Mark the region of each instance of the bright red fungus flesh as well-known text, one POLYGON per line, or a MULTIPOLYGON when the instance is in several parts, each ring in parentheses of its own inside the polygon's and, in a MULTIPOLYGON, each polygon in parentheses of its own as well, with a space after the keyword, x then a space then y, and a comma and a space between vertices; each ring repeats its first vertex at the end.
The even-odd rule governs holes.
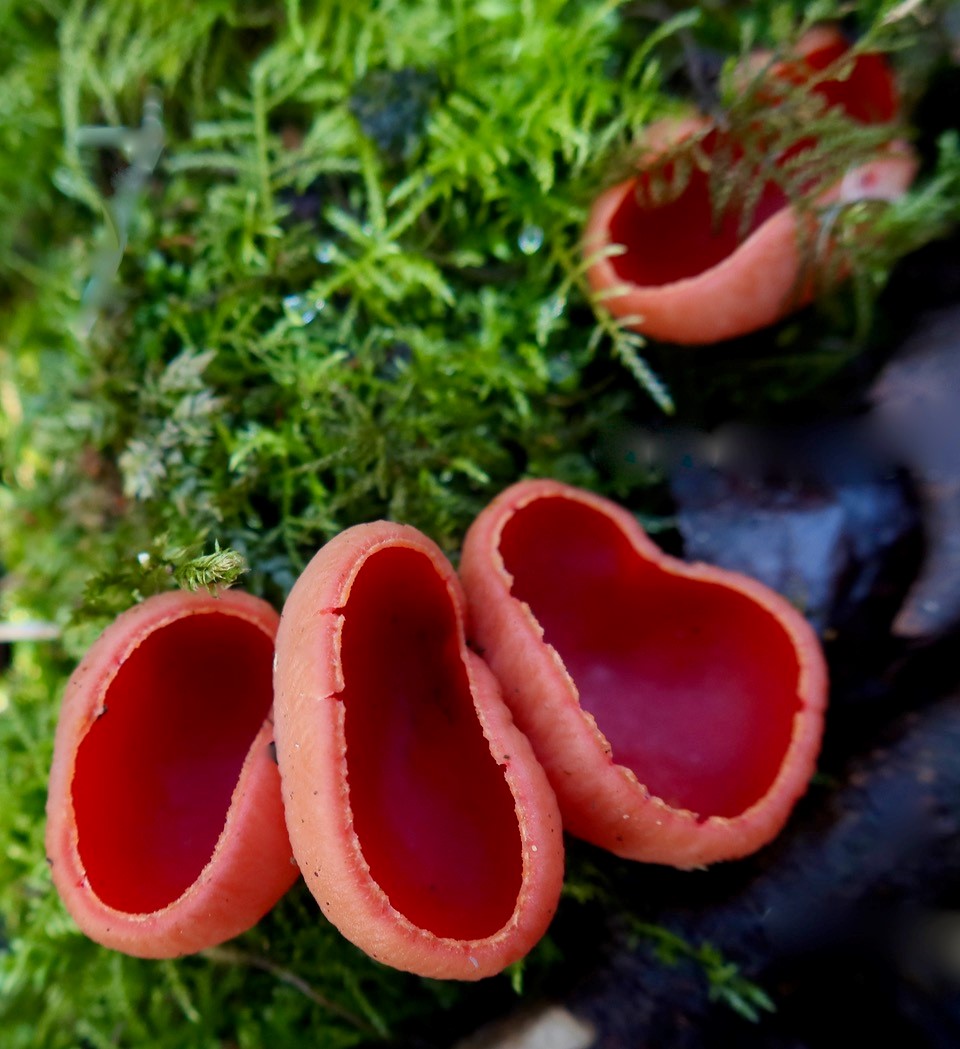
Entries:
POLYGON ((817 26, 806 33, 789 56, 777 59, 771 52, 753 52, 736 72, 741 88, 757 105, 745 127, 696 114, 656 121, 644 130, 636 174, 602 191, 593 203, 583 235, 588 281, 600 304, 630 327, 656 338, 682 345, 701 345, 730 339, 767 326, 810 302, 817 292, 816 275, 802 257, 798 233, 807 228, 828 249, 833 243, 826 224, 818 222, 819 209, 860 199, 895 200, 905 192, 916 173, 916 159, 906 143, 893 140, 872 149, 856 165, 840 161, 835 169, 813 153, 818 141, 818 123, 827 110, 862 125, 893 125, 900 111, 895 79, 884 54, 854 52, 837 27, 817 26), (718 210, 714 180, 722 180, 748 156, 755 162, 739 175, 745 186, 718 210), (790 178, 771 177, 775 168, 790 178), (788 196, 779 183, 790 186, 788 196))
POLYGON ((495 974, 520 958, 540 939, 555 911, 563 880, 562 820, 554 791, 528 740, 515 725, 491 669, 467 646, 464 634, 465 596, 453 567, 437 544, 411 526, 378 521, 352 526, 326 543, 305 568, 284 604, 276 644, 275 700, 277 753, 291 847, 310 890, 328 919, 349 939, 381 963, 431 978, 477 980, 495 974))
MULTIPOLYGON (((655 205, 650 202, 651 174, 638 174, 635 191, 625 195, 609 222, 609 241, 627 245, 657 245, 657 251, 628 251, 609 260, 619 280, 648 287, 658 287, 698 275, 724 262, 748 236, 789 203, 787 197, 772 181, 764 185, 745 227, 739 210, 727 210, 718 223, 712 209, 708 172, 696 167, 677 199, 655 205)), ((851 64, 848 75, 841 79, 826 79, 812 85, 811 93, 824 101, 828 108, 840 107, 850 119, 864 124, 887 123, 896 117, 898 106, 894 80, 884 55, 869 53, 857 57, 851 64)), ((774 81, 802 84, 840 63, 850 47, 841 36, 825 33, 823 43, 796 60, 776 64, 774 81)), ((713 130, 701 140, 697 150, 707 158, 723 157, 726 150, 737 158, 738 150, 713 130)), ((788 159, 814 143, 798 143, 783 155, 788 159)), ((663 175, 668 184, 673 175, 669 165, 663 175)))
MULTIPOLYGON (((730 255, 744 239, 788 203, 786 196, 771 182, 765 186, 751 213, 751 220, 746 229, 741 228, 741 213, 727 210, 719 223, 715 221, 712 208, 708 173, 698 168, 692 172, 682 193, 674 200, 654 206, 648 205, 651 177, 646 172, 637 177, 635 190, 625 194, 609 223, 609 242, 630 245, 656 245, 656 251, 630 250, 610 258, 609 263, 620 280, 642 286, 657 287, 695 276, 719 264, 730 255)), ((708 157, 720 146, 719 134, 712 132, 701 141, 700 149, 708 157)))
MULTIPOLYGON (((813 85, 812 92, 822 98, 830 108, 840 106, 851 119, 864 124, 886 123, 896 118, 899 106, 895 81, 885 56, 878 53, 863 53, 854 59, 845 78, 825 79, 813 85)), ((822 44, 814 47, 797 60, 780 63, 777 68, 777 77, 795 83, 802 83, 810 79, 811 74, 820 74, 842 60, 849 50, 849 45, 840 33, 824 32, 822 44)))
POLYGON ((216 612, 191 615, 174 621, 147 635, 121 664, 104 696, 105 708, 79 744, 71 788, 80 857, 93 890, 107 906, 132 914, 154 913, 172 903, 191 886, 210 859, 222 830, 243 763, 272 703, 272 638, 257 624, 216 612))
POLYGON ((476 715, 462 658, 455 614, 448 592, 429 557, 410 548, 385 548, 367 557, 353 582, 345 609, 341 651, 343 667, 347 778, 356 834, 372 875, 396 909, 412 923, 442 937, 472 940, 494 935, 512 918, 521 887, 522 851, 514 800, 501 768, 493 758, 476 715))
POLYGON ((716 583, 665 575, 658 566, 638 558, 625 535, 610 518, 579 502, 543 497, 506 521, 499 546, 505 568, 513 578, 511 595, 527 603, 576 684, 581 707, 590 713, 612 747, 614 761, 631 769, 651 793, 674 807, 692 811, 701 818, 738 816, 767 793, 783 762, 800 702, 797 690, 800 671, 796 651, 782 626, 753 600, 716 583))

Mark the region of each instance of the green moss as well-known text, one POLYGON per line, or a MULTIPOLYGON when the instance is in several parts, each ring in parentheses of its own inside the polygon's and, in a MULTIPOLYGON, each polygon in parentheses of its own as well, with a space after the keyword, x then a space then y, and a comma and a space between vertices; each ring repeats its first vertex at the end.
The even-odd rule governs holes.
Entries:
MULTIPOLYGON (((387 1038, 446 1007, 469 1007, 483 991, 418 980, 374 965, 332 931, 301 888, 246 937, 206 956, 158 966, 102 951, 75 931, 51 887, 42 848, 45 784, 57 704, 69 668, 108 617, 149 591, 235 580, 279 604, 308 557, 340 528, 384 515, 420 526, 455 556, 468 522, 498 489, 526 474, 552 476, 609 491, 655 513, 648 476, 629 482, 598 465, 608 431, 668 409, 695 421, 701 376, 592 310, 577 241, 589 202, 646 124, 697 93, 690 48, 699 44, 726 54, 796 36, 806 4, 709 5, 657 24, 620 2, 383 0, 375 4, 119 0, 0 0, 0 408, 0 542, 8 574, 0 594, 3 621, 42 620, 63 629, 61 640, 17 644, 0 711, 0 1041, 6 1046, 352 1045, 387 1038)), ((938 170, 920 191, 877 220, 878 248, 860 270, 872 295, 901 255, 957 220, 957 151, 947 139, 938 170)), ((772 342, 755 377, 732 366, 715 376, 721 391, 738 375, 738 398, 763 401, 795 387, 772 342)), ((830 376, 813 351, 831 323, 816 320, 796 364, 814 390, 830 376)), ((560 962, 548 940, 524 972, 542 987, 560 962)), ((860 5, 861 29, 877 27, 896 5, 860 5)), ((857 353, 864 338, 852 327, 843 344, 857 353)))

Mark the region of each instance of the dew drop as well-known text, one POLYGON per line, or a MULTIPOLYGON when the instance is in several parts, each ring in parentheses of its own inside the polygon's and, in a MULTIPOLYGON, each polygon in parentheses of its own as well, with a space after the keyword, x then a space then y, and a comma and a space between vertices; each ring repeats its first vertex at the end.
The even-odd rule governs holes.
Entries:
POLYGON ((531 225, 524 228, 520 234, 517 243, 520 250, 523 254, 529 256, 535 254, 542 246, 544 239, 544 232, 539 226, 531 225))
POLYGON ((301 327, 311 323, 324 308, 326 304, 323 299, 307 294, 292 294, 284 297, 283 302, 284 311, 290 323, 301 327))
POLYGON ((328 264, 333 261, 336 254, 336 246, 332 241, 326 240, 320 242, 315 248, 313 253, 316 261, 322 264, 328 264))
POLYGON ((141 551, 137 556, 138 563, 143 567, 145 567, 149 565, 151 561, 151 555, 146 551, 141 551))

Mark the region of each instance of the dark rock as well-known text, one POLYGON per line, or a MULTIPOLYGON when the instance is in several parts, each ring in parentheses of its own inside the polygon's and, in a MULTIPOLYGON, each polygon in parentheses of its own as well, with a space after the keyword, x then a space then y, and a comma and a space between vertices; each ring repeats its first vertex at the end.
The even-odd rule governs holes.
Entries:
POLYGON ((931 312, 880 376, 871 391, 878 427, 878 437, 896 457, 906 464, 916 482, 922 506, 926 553, 920 575, 906 598, 893 626, 897 635, 922 639, 942 634, 960 623, 960 409, 960 307, 931 312))
POLYGON ((821 633, 855 613, 877 586, 892 552, 910 533, 916 520, 901 478, 872 452, 859 427, 849 425, 776 436, 762 431, 739 431, 735 442, 722 432, 714 438, 716 447, 742 447, 750 451, 727 454, 715 466, 689 453, 673 463, 668 476, 677 509, 676 516, 687 559, 705 561, 755 577, 798 606, 821 633))
POLYGON ((836 1014, 802 996, 814 985, 835 1006, 862 997, 866 1004, 858 1041, 931 1047, 951 1043, 923 1034, 929 1027, 946 1038, 960 1031, 960 1018, 949 1004, 960 992, 960 976, 949 975, 951 994, 930 1003, 924 1017, 901 1015, 895 999, 916 983, 917 958, 904 951, 904 929, 915 930, 912 915, 960 887, 960 696, 954 696, 903 720, 886 745, 848 770, 846 784, 768 851, 769 863, 728 898, 699 911, 689 908, 657 915, 657 920, 695 946, 710 941, 749 979, 757 981, 786 1005, 782 1015, 765 1016, 757 1026, 748 1025, 714 1002, 703 972, 691 961, 668 966, 646 945, 620 947, 567 998, 566 1006, 597 1029, 596 1049, 669 1046, 673 1049, 703 1049, 714 1046, 823 1046, 836 1044, 830 1035, 836 1014), (891 1042, 882 1037, 885 1025, 902 1037, 891 1042), (878 972, 888 986, 878 1001, 878 972), (791 996, 802 998, 803 1009, 794 1011, 791 996), (870 993, 858 993, 858 972, 870 993))

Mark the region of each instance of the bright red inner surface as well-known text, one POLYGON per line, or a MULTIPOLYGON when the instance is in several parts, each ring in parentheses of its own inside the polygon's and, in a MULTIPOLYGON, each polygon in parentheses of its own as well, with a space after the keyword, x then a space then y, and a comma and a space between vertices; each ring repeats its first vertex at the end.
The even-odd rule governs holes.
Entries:
POLYGON ((271 706, 273 642, 260 628, 244 620, 220 612, 186 616, 151 633, 121 665, 105 697, 107 710, 95 721, 78 747, 72 790, 80 856, 93 889, 105 904, 129 913, 151 913, 173 902, 193 883, 211 857, 225 820, 244 759, 271 706))
MULTIPOLYGON (((627 192, 609 222, 609 241, 628 248, 623 254, 611 257, 610 262, 619 280, 641 286, 654 287, 697 276, 722 262, 753 232, 786 204, 786 196, 772 183, 767 185, 753 209, 750 223, 745 232, 740 230, 741 214, 735 209, 728 209, 719 223, 715 221, 712 210, 708 173, 698 168, 692 172, 684 189, 676 199, 663 204, 649 204, 648 176, 641 175, 635 182, 636 189, 627 192)), ((704 153, 712 154, 718 145, 718 135, 712 134, 704 140, 701 147, 704 153)))
MULTIPOLYGON (((626 246, 626 252, 609 260, 620 281, 653 288, 700 275, 728 258, 745 239, 788 202, 784 194, 771 182, 764 187, 745 230, 741 228, 742 214, 729 208, 719 223, 714 218, 710 198, 709 175, 696 168, 683 192, 675 199, 662 205, 649 203, 649 176, 641 174, 635 182, 636 191, 627 193, 609 222, 609 241, 626 246)), ((894 81, 885 58, 878 54, 865 54, 856 59, 847 78, 840 80, 826 80, 811 89, 832 107, 841 106, 853 120, 867 124, 888 122, 896 116, 898 105, 894 81)), ((777 76, 786 82, 800 83, 838 61, 848 48, 842 40, 814 50, 800 61, 780 65, 777 76)), ((721 140, 716 131, 705 138, 700 148, 709 157, 717 153, 721 140)), ((810 146, 802 141, 786 152, 783 160, 810 146)))
POLYGON ((783 761, 798 706, 798 659, 787 634, 773 616, 742 595, 724 586, 671 576, 640 558, 614 523, 598 511, 564 498, 542 498, 517 511, 504 528, 500 550, 513 579, 512 594, 529 605, 577 686, 582 707, 591 713, 612 747, 614 761, 631 768, 649 791, 673 806, 691 810, 701 817, 738 815, 767 792, 783 761))
MULTIPOLYGON (((840 106, 854 120, 865 124, 884 123, 893 120, 897 113, 898 105, 895 82, 885 56, 875 53, 859 55, 854 61, 849 75, 844 79, 826 80, 814 86, 813 91, 827 102, 829 107, 840 106)), ((820 48, 805 56, 802 62, 786 66, 782 76, 793 82, 801 82, 809 75, 808 70, 823 71, 842 58, 849 46, 841 40, 820 48)))
POLYGON ((480 939, 498 932, 512 917, 521 887, 522 866, 521 843, 513 796, 484 736, 472 700, 450 597, 429 557, 412 549, 394 548, 377 551, 365 561, 354 582, 344 612, 342 650, 348 778, 355 830, 372 875, 394 906, 415 925, 447 938, 480 939))

